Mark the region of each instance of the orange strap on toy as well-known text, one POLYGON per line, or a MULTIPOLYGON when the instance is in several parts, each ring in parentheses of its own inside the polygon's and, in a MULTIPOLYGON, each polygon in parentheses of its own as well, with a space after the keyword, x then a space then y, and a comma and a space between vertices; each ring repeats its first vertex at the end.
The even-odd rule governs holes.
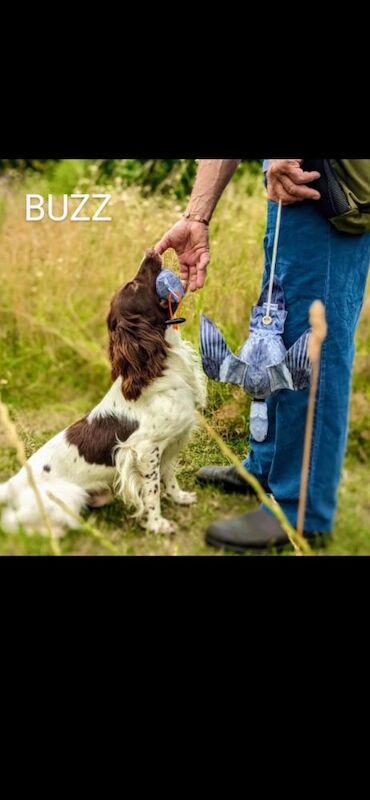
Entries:
MULTIPOLYGON (((170 292, 168 295, 168 302, 170 314, 170 320, 166 321, 166 325, 173 325, 174 329, 177 330, 179 325, 184 323, 187 319, 180 317, 174 317, 174 313, 172 305, 172 297, 170 292)), ((176 310, 178 314, 182 306, 182 301, 183 299, 180 292, 176 292, 178 299, 178 305, 176 310)))
POLYGON ((184 297, 185 291, 184 287, 179 277, 171 271, 165 268, 163 268, 157 276, 156 285, 156 289, 157 295, 162 304, 166 303, 171 317, 164 323, 167 325, 173 325, 176 327, 187 320, 179 317, 174 318, 174 314, 173 303, 176 303, 176 310, 178 311, 181 305, 182 298, 184 297))

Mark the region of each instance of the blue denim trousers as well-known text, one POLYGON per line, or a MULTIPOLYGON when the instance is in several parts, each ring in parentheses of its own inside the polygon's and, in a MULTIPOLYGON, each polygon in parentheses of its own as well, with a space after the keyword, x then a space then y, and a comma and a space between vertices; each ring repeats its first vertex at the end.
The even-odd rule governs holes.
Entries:
MULTIPOLYGON (((364 297, 370 257, 370 234, 351 235, 338 232, 321 214, 312 201, 283 207, 276 272, 283 285, 288 315, 285 325, 284 342, 288 349, 309 326, 309 307, 314 300, 319 299, 325 304, 328 327, 328 335, 323 347, 315 415, 305 523, 304 531, 325 533, 332 531, 348 431, 348 418, 354 350, 354 337, 364 297)), ((293 525, 297 524, 297 517, 306 415, 308 400, 308 390, 295 391, 283 390, 268 399, 269 429, 267 439, 260 444, 251 438, 249 454, 244 464, 274 496, 293 525)), ((265 244, 265 265, 263 284, 269 279, 277 210, 277 204, 269 201, 265 244)))

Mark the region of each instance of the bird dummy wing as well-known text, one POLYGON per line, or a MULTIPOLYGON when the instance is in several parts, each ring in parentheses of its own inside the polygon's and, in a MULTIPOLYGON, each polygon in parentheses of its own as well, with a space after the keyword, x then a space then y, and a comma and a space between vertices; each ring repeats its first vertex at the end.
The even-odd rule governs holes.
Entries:
POLYGON ((270 392, 273 393, 283 389, 289 389, 293 390, 294 388, 292 377, 290 372, 288 368, 285 363, 280 363, 280 364, 273 366, 267 368, 270 386, 270 392))
POLYGON ((310 382, 311 367, 308 355, 308 345, 310 329, 302 335, 286 353, 284 362, 276 365, 268 367, 267 371, 269 376, 271 393, 282 389, 299 390, 308 387, 310 382))
POLYGON ((294 390, 299 390, 309 387, 311 372, 311 366, 308 351, 308 347, 311 330, 309 329, 301 336, 287 352, 286 357, 286 365, 291 375, 294 390))
POLYGON ((215 324, 204 315, 201 316, 200 336, 200 347, 202 363, 203 368, 206 375, 213 380, 237 384, 243 386, 246 366, 240 359, 234 356, 228 347, 221 333, 215 324))

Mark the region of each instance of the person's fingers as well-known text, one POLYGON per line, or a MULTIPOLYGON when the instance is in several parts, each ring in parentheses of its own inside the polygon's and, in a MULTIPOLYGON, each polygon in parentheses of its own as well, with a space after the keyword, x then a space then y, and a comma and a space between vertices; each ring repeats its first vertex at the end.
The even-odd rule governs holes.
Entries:
POLYGON ((268 199, 274 202, 278 202, 281 201, 283 205, 287 205, 292 204, 298 202, 302 202, 304 198, 299 198, 292 195, 288 193, 280 182, 276 182, 268 185, 268 199))
POLYGON ((297 199, 314 199, 312 200, 320 199, 320 195, 319 192, 306 186, 299 186, 296 184, 289 178, 285 175, 282 175, 280 181, 285 190, 287 194, 297 199))
POLYGON ((207 269, 209 262, 210 258, 209 253, 206 252, 202 254, 197 267, 197 279, 196 288, 199 289, 203 288, 206 279, 207 269))
POLYGON ((189 267, 187 264, 183 263, 180 262, 180 273, 179 277, 185 289, 186 288, 189 282, 189 267))
POLYGON ((295 183, 300 184, 306 184, 314 181, 320 178, 320 173, 316 171, 306 172, 299 169, 290 171, 290 175, 295 183))
POLYGON ((189 288, 191 292, 192 292, 196 291, 197 287, 197 269, 196 265, 191 265, 189 268, 189 288))
POLYGON ((302 160, 282 160, 276 164, 274 170, 276 174, 282 173, 287 174, 293 173, 295 171, 302 173, 304 172, 303 166, 305 162, 302 160))
POLYGON ((306 184, 318 179, 320 176, 320 172, 316 171, 305 171, 299 166, 303 163, 302 159, 286 159, 280 161, 272 167, 271 174, 280 179, 282 175, 286 175, 292 179, 294 183, 301 184, 306 184))
POLYGON ((273 159, 270 163, 268 171, 268 175, 273 175, 280 176, 282 173, 287 174, 293 169, 300 169, 301 167, 302 160, 298 159, 273 159))
POLYGON ((298 197, 293 198, 293 197, 286 194, 283 195, 283 196, 278 199, 281 200, 283 206, 304 202, 304 198, 298 197))
POLYGON ((162 255, 165 251, 169 249, 173 246, 171 234, 170 233, 166 233, 162 239, 154 246, 154 250, 158 255, 162 255))

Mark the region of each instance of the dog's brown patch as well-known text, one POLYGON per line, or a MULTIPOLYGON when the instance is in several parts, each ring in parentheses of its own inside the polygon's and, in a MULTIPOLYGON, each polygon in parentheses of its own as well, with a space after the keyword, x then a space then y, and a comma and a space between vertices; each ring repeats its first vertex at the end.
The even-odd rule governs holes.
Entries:
POLYGON ((87 463, 92 464, 106 465, 110 467, 114 466, 115 461, 112 451, 117 443, 117 438, 121 441, 126 441, 130 436, 134 432, 138 429, 139 423, 122 416, 109 415, 104 417, 96 418, 90 421, 85 417, 81 419, 68 428, 66 434, 67 442, 77 446, 80 457, 83 457, 87 463))

